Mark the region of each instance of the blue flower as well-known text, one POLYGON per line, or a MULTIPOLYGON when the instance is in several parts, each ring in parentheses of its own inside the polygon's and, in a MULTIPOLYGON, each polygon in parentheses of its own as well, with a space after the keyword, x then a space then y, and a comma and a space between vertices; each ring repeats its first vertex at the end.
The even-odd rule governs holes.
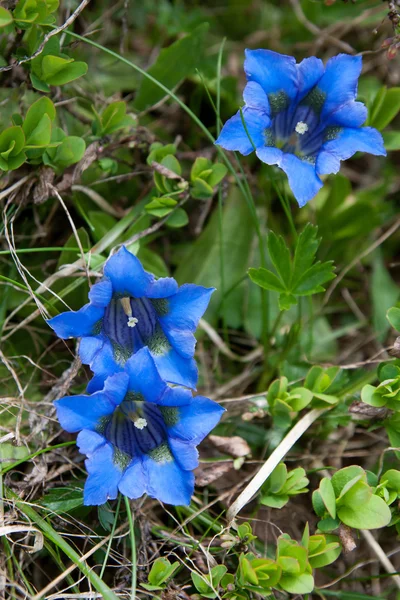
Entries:
POLYGON ((189 505, 194 487, 194 477, 192 470, 198 466, 198 453, 196 447, 219 421, 224 409, 214 401, 200 396, 193 398, 191 391, 182 387, 170 387, 162 380, 148 348, 142 348, 127 360, 124 371, 107 378, 104 389, 89 396, 85 395, 65 397, 56 401, 57 414, 62 427, 69 432, 80 432, 77 441, 81 452, 87 456, 86 464, 88 475, 84 490, 84 504, 97 506, 117 497, 118 491, 132 499, 138 498, 145 493, 166 503, 177 505, 189 505))
POLYGON ((386 155, 381 134, 374 128, 361 126, 367 118, 367 108, 361 103, 355 101, 362 64, 362 57, 340 54, 330 59, 324 68, 322 61, 314 57, 308 58, 297 64, 294 58, 267 50, 247 50, 244 67, 248 82, 243 93, 245 107, 226 122, 216 143, 226 149, 237 151, 246 156, 255 150, 259 159, 270 165, 277 165, 287 174, 290 186, 300 206, 304 206, 322 187, 321 175, 339 172, 340 161, 348 159, 358 150, 376 155, 386 155), (243 125, 242 116, 246 125, 247 131, 243 125))
POLYGON ((200 318, 204 314, 214 289, 186 283, 180 287, 173 278, 157 278, 144 270, 139 260, 124 247, 107 261, 104 270, 104 279, 92 287, 89 294, 90 303, 77 311, 64 312, 47 321, 60 338, 80 337, 79 356, 84 364, 88 364, 95 375, 89 384, 88 392, 101 390, 107 377, 123 369, 128 358, 143 347, 148 347, 164 380, 195 389, 197 378, 197 367, 193 358, 196 342, 194 333, 200 318))

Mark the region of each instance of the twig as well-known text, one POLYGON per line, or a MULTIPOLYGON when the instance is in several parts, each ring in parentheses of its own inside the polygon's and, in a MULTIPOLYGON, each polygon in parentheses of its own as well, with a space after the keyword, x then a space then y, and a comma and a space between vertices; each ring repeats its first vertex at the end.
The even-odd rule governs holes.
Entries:
POLYGON ((382 566, 386 571, 387 573, 392 574, 392 578, 394 582, 398 589, 400 589, 400 576, 396 574, 397 571, 385 553, 372 534, 369 530, 361 530, 360 532, 372 550, 379 560, 382 566))
POLYGON ((4 190, 0 192, 0 200, 1 200, 20 187, 25 183, 31 178, 31 175, 27 175, 4 190))
POLYGON ((45 35, 43 40, 35 52, 29 57, 24 58, 6 66, 0 67, 0 72, 10 71, 15 67, 31 61, 42 53, 48 41, 54 36, 68 28, 76 19, 83 10, 89 4, 90 0, 82 0, 81 4, 77 8, 70 16, 65 22, 64 24, 51 31, 45 35))
POLYGON ((298 440, 319 417, 330 408, 314 409, 307 413, 290 431, 272 453, 262 467, 255 475, 239 496, 231 506, 227 512, 227 519, 231 526, 235 517, 238 513, 251 499, 260 488, 273 471, 298 440))

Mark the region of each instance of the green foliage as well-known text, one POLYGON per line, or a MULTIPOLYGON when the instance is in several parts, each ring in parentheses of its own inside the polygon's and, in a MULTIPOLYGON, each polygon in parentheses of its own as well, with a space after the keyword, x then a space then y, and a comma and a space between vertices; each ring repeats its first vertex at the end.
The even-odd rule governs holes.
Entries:
POLYGON ((18 126, 14 126, 6 129, 0 134, 0 169, 5 171, 18 169, 26 160, 26 155, 24 151, 26 143, 24 132, 22 128, 18 126))
POLYGON ((381 383, 377 386, 369 385, 369 384, 363 387, 361 394, 362 401, 374 407, 382 407, 384 406, 395 411, 400 411, 400 367, 394 364, 382 364, 378 371, 378 376, 381 383))
POLYGON ((398 113, 400 109, 400 87, 394 87, 389 89, 385 86, 382 86, 378 92, 370 109, 369 125, 381 130, 391 123, 398 113))
MULTIPOLYGON (((181 81, 194 72, 195 68, 200 66, 200 61, 205 49, 206 34, 208 29, 208 24, 204 23, 196 28, 192 33, 180 39, 161 51, 156 61, 148 70, 148 74, 168 88, 172 89, 178 85, 181 81)), ((143 78, 134 103, 135 109, 141 111, 153 106, 165 97, 165 92, 147 78, 143 78)))
POLYGON ((350 466, 337 471, 331 479, 326 478, 322 479, 318 490, 314 491, 312 498, 314 510, 321 520, 318 524, 319 529, 324 532, 332 531, 338 527, 341 522, 352 528, 359 529, 377 529, 387 526, 391 519, 391 513, 386 501, 376 494, 376 490, 368 484, 366 472, 360 466, 350 466))
POLYGON ((172 565, 167 558, 159 557, 154 562, 148 576, 149 584, 141 584, 142 587, 148 591, 159 591, 164 590, 166 586, 168 581, 178 569, 180 565, 179 561, 175 561, 172 565))
POLYGON ((268 236, 268 247, 270 258, 276 270, 276 274, 269 270, 262 267, 257 269, 251 268, 248 272, 251 280, 262 288, 279 293, 279 305, 281 310, 288 310, 293 305, 298 303, 299 297, 311 295, 324 291, 323 285, 335 277, 333 270, 333 261, 327 261, 322 263, 319 261, 315 262, 315 257, 320 241, 317 237, 317 227, 308 223, 298 238, 293 258, 283 238, 271 231, 268 236))
POLYGON ((57 9, 59 5, 59 0, 19 0, 13 12, 13 17, 18 28, 27 29, 34 24, 43 25, 51 25, 55 23, 55 17, 53 14, 57 9))
POLYGON ((206 199, 213 196, 215 187, 220 183, 227 173, 227 167, 219 163, 213 164, 209 159, 202 157, 198 157, 194 163, 191 170, 190 179, 192 184, 191 189, 191 197, 198 199, 206 199))
POLYGON ((198 573, 194 572, 191 573, 192 580, 195 587, 201 594, 201 598, 216 598, 218 594, 217 591, 219 588, 220 583, 227 571, 226 566, 222 565, 217 565, 211 569, 210 573, 206 575, 199 575, 198 573))
POLYGON ((299 467, 288 472, 285 463, 280 463, 274 470, 261 488, 260 503, 273 508, 283 508, 288 502, 291 496, 307 493, 309 481, 303 468, 299 467))
POLYGON ((97 113, 93 106, 92 109, 95 114, 95 118, 92 125, 92 131, 95 136, 102 137, 106 135, 109 135, 126 127, 132 126, 134 123, 134 118, 126 114, 127 106, 125 102, 120 101, 109 104, 101 114, 97 113))

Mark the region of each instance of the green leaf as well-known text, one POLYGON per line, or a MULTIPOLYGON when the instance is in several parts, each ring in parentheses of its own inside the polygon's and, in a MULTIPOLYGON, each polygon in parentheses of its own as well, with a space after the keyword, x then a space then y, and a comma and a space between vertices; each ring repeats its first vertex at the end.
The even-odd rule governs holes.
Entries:
POLYGON ((5 8, 0 6, 0 28, 6 27, 7 26, 13 22, 13 17, 11 13, 5 8))
MULTIPOLYGON (((170 90, 174 88, 198 67, 204 55, 206 36, 208 29, 208 24, 204 23, 195 28, 192 33, 178 40, 168 47, 161 51, 156 61, 148 70, 148 74, 160 82, 170 90)), ((165 92, 147 78, 143 78, 134 102, 134 106, 136 110, 142 111, 156 104, 165 97, 165 92)))
POLYGON ((317 237, 318 228, 312 224, 308 223, 304 229, 300 234, 296 246, 293 264, 293 269, 292 288, 296 287, 306 271, 310 268, 313 263, 320 241, 317 237))
POLYGON ((273 508, 280 509, 284 507, 287 503, 289 500, 289 496, 287 495, 262 495, 260 502, 263 505, 273 508))
POLYGON ((372 268, 372 273, 370 289, 372 298, 373 324, 377 339, 382 342, 385 338, 389 328, 389 324, 386 319, 386 311, 395 304, 399 297, 400 289, 394 282, 384 264, 379 250, 374 253, 374 258, 372 268))
POLYGON ((275 268, 284 284, 284 289, 290 289, 291 278, 292 276, 291 259, 289 249, 288 249, 282 236, 276 236, 274 232, 270 231, 268 235, 268 246, 269 254, 275 268))
POLYGON ((42 80, 49 85, 59 86, 73 81, 87 73, 88 65, 84 62, 79 62, 75 61, 71 58, 66 59, 58 56, 47 55, 43 57, 41 66, 42 70, 42 80))
POLYGON ((297 575, 290 575, 282 574, 282 575, 279 581, 279 586, 285 591, 294 594, 307 594, 312 592, 314 588, 314 580, 312 575, 305 573, 297 575))
POLYGON ((400 110, 400 87, 394 87, 387 90, 385 95, 379 107, 372 119, 370 125, 380 130, 384 129, 396 116, 400 110))
POLYGON ((396 307, 391 307, 387 312, 387 318, 392 327, 398 331, 400 331, 400 308, 396 307))
POLYGON ((262 267, 258 268, 259 269, 251 268, 248 270, 248 274, 252 282, 265 289, 280 292, 284 292, 285 288, 283 284, 280 279, 269 270, 262 267))
POLYGON ((159 557, 154 562, 148 576, 148 581, 154 586, 162 586, 168 579, 172 577, 173 573, 179 568, 180 563, 177 561, 172 564, 170 562, 167 558, 159 557))
POLYGON ((279 306, 280 310, 288 310, 292 307, 290 306, 296 305, 298 301, 294 295, 286 293, 281 293, 279 297, 279 306))
POLYGON ((328 512, 333 519, 337 518, 336 517, 336 500, 334 490, 330 478, 323 478, 320 483, 319 490, 322 500, 328 512))
POLYGON ((61 144, 57 147, 54 159, 53 161, 56 166, 64 169, 78 162, 82 159, 86 149, 85 141, 81 138, 76 136, 67 136, 62 140, 61 144))
POLYGON ((346 484, 352 481, 355 477, 362 478, 365 482, 366 476, 365 471, 361 467, 356 465, 353 465, 339 470, 333 475, 331 480, 334 490, 336 498, 339 497, 346 484))
POLYGON ((400 131, 387 131, 389 132, 384 132, 383 135, 384 145, 387 151, 396 151, 400 150, 400 131))
POLYGON ((155 198, 145 206, 146 212, 156 217, 161 218, 167 215, 172 212, 177 203, 177 200, 167 197, 161 197, 159 198, 155 198))
POLYGON ((297 282, 296 286, 292 290, 295 295, 308 295, 324 291, 325 288, 321 285, 335 278, 335 274, 333 272, 333 261, 328 261, 323 263, 318 262, 308 269, 297 282))
POLYGON ((169 216, 166 222, 166 226, 173 228, 178 228, 186 226, 188 224, 189 220, 188 216, 185 210, 181 208, 178 208, 169 216))
POLYGON ((343 523, 356 529, 376 529, 384 527, 388 525, 391 519, 391 512, 385 501, 381 498, 375 495, 371 495, 370 499, 365 503, 349 506, 347 504, 338 508, 338 516, 343 523))
POLYGON ((60 487, 52 489, 41 499, 40 504, 49 510, 57 514, 60 514, 68 512, 83 505, 83 488, 68 488, 60 487))

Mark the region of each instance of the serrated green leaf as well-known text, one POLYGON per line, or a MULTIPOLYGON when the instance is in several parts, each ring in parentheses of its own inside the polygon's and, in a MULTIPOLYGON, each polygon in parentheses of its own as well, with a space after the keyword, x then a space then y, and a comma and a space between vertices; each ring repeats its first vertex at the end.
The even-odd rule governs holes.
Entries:
POLYGON ((298 279, 297 283, 292 290, 293 294, 300 295, 309 295, 324 291, 323 284, 335 278, 335 274, 333 272, 333 261, 328 261, 323 263, 316 263, 311 267, 298 279))
POLYGON ((283 283, 285 290, 289 290, 291 281, 292 274, 291 259, 289 249, 288 249, 282 236, 277 236, 274 232, 270 231, 268 235, 268 249, 271 260, 283 283))
POLYGON ((280 292, 284 292, 285 288, 283 284, 279 278, 275 274, 268 270, 262 267, 258 268, 259 269, 251 268, 248 270, 248 274, 251 280, 262 288, 267 289, 274 291, 280 292))

